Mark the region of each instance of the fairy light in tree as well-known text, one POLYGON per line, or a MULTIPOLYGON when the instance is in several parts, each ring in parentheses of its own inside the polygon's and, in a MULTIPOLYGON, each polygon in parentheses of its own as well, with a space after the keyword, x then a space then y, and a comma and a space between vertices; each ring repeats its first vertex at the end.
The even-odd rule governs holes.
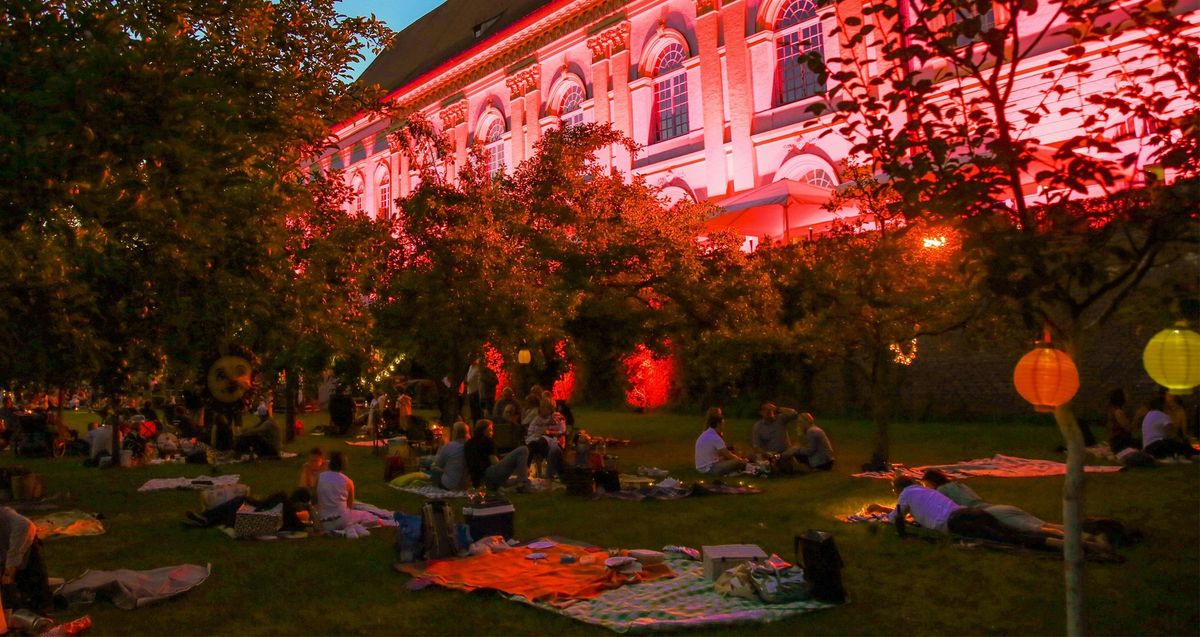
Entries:
POLYGON ((905 366, 911 366, 917 358, 918 350, 918 343, 915 337, 906 345, 899 343, 893 343, 889 345, 889 349, 894 355, 893 359, 895 363, 905 366))

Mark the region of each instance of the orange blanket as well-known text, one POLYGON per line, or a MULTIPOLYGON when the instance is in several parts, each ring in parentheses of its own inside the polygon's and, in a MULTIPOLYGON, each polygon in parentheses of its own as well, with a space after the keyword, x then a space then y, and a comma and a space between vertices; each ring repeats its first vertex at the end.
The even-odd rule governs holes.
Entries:
POLYGON ((424 563, 399 566, 400 570, 415 576, 427 578, 440 586, 466 591, 482 588, 493 589, 509 594, 523 596, 533 601, 542 601, 557 607, 567 606, 578 600, 594 598, 605 590, 614 589, 627 584, 673 577, 674 573, 664 564, 646 566, 641 572, 631 576, 619 575, 603 566, 608 553, 571 545, 560 544, 552 548, 536 551, 523 547, 518 547, 502 552, 449 560, 437 560, 424 563), (547 558, 536 560, 525 559, 527 555, 536 552, 547 553, 547 558), (576 557, 576 563, 561 564, 563 554, 576 557), (579 564, 578 559, 590 555, 595 561, 590 564, 579 564))

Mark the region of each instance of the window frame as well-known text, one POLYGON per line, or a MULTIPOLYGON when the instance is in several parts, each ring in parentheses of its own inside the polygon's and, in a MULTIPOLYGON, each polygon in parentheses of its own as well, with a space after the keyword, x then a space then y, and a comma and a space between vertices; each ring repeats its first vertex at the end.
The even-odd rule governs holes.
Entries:
MULTIPOLYGON (((800 102, 819 95, 828 89, 818 76, 797 60, 809 54, 814 50, 819 50, 823 60, 826 55, 824 31, 818 5, 812 0, 792 0, 781 8, 774 26, 776 81, 773 99, 777 107, 800 102), (786 26, 780 27, 789 17, 789 11, 806 3, 811 15, 786 26), (785 47, 797 47, 800 51, 784 56, 785 47), (798 68, 791 70, 784 65, 795 64, 798 68), (815 46, 808 44, 812 37, 816 38, 815 46), (804 34, 813 29, 816 33, 804 34), (799 84, 792 87, 794 81, 799 84)), ((798 7, 796 11, 804 10, 798 7)))
POLYGON ((691 131, 686 62, 689 58, 687 48, 678 42, 671 42, 657 52, 652 80, 653 109, 651 139, 652 143, 659 143, 685 136, 691 131), (679 57, 675 65, 664 70, 665 58, 678 50, 679 57), (664 111, 664 96, 670 109, 664 111))

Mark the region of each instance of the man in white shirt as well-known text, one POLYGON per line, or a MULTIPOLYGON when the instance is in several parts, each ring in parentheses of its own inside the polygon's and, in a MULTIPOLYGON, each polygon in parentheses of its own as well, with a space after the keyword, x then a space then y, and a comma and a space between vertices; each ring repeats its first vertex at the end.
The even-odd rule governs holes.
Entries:
POLYGON ((934 531, 1032 548, 1043 549, 1052 546, 1045 534, 1019 531, 1006 526, 983 509, 958 505, 942 493, 918 484, 914 479, 904 476, 897 476, 893 482, 893 489, 898 495, 896 507, 889 512, 888 520, 894 524, 900 537, 905 535, 905 519, 909 513, 920 526, 934 531))
POLYGON ((1174 425, 1171 418, 1166 411, 1166 398, 1164 390, 1152 398, 1148 404, 1149 410, 1143 418, 1141 426, 1142 430, 1143 450, 1148 454, 1156 458, 1163 459, 1179 456, 1195 460, 1198 452, 1183 438, 1182 433, 1174 425))
POLYGON ((695 445, 695 467, 699 472, 717 475, 724 475, 744 470, 746 463, 746 459, 738 455, 726 446, 722 431, 724 420, 722 411, 718 408, 713 408, 707 416, 706 429, 697 439, 695 445))

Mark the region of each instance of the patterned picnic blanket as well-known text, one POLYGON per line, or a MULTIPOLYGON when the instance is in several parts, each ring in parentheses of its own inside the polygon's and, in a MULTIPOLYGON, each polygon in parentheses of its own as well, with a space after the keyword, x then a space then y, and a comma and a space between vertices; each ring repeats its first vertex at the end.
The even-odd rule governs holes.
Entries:
MULTIPOLYGON (((912 468, 894 464, 894 469, 914 478, 920 478, 924 471, 931 468, 937 468, 945 472, 955 479, 963 479, 981 476, 1009 478, 1060 476, 1066 474, 1066 464, 1055 461, 1014 457, 998 454, 990 458, 978 459, 943 465, 931 465, 912 468)), ((1089 466, 1083 467, 1086 473, 1108 473, 1122 471, 1122 466, 1089 466)), ((890 472, 864 472, 853 474, 853 477, 892 479, 894 474, 890 472)))
POLYGON ((69 536, 74 537, 99 535, 105 533, 105 529, 99 519, 90 514, 77 510, 70 510, 52 513, 33 519, 37 532, 37 537, 44 540, 51 537, 62 537, 69 536))
POLYGON ((215 486, 233 485, 239 482, 240 476, 236 474, 215 476, 202 476, 191 478, 184 477, 174 478, 158 478, 149 480, 138 489, 139 492, 179 489, 201 490, 211 488, 215 486))
POLYGON ((545 542, 551 546, 517 546, 509 550, 456 559, 434 560, 423 563, 397 565, 397 569, 445 587, 468 592, 479 589, 491 589, 543 604, 550 608, 558 608, 596 597, 606 590, 627 587, 638 588, 647 582, 675 576, 666 564, 648 565, 640 572, 629 576, 619 575, 603 565, 609 554, 602 549, 561 542, 545 542))
POLYGON ((399 486, 389 483, 389 486, 400 491, 421 495, 429 499, 448 499, 465 498, 470 497, 466 491, 452 491, 440 488, 427 483, 425 484, 410 484, 406 486, 399 486))
POLYGON ((581 600, 563 608, 513 595, 510 599, 564 615, 586 623, 603 626, 618 633, 771 622, 813 611, 830 608, 835 605, 816 601, 799 601, 777 604, 765 604, 760 601, 719 595, 704 575, 702 563, 683 556, 668 554, 667 565, 676 576, 603 591, 593 598, 581 600))

